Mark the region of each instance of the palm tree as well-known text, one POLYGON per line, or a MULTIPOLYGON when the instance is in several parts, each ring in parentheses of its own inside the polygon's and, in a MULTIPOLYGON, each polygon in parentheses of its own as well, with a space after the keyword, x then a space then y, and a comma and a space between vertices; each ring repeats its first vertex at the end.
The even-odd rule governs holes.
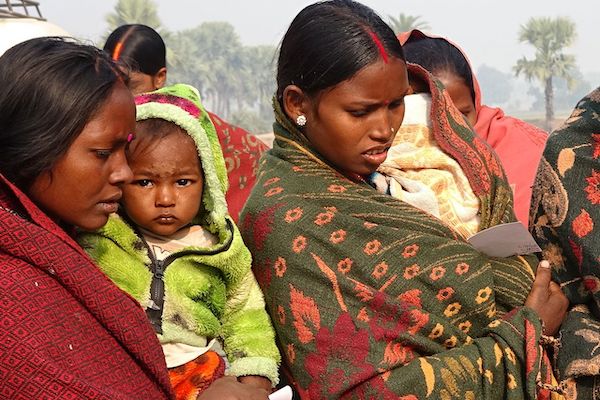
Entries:
POLYGON ((409 31, 413 29, 426 30, 431 29, 428 23, 424 21, 420 21, 421 16, 414 16, 400 13, 397 19, 394 16, 388 15, 389 19, 389 24, 392 28, 396 34, 409 31))
POLYGON ((105 17, 108 27, 109 32, 121 25, 134 23, 147 25, 155 29, 160 32, 161 21, 158 16, 157 5, 151 0, 118 0, 113 13, 109 14, 105 17))
POLYGON ((519 42, 531 44, 535 49, 535 58, 530 60, 525 57, 520 58, 513 68, 516 76, 523 74, 528 81, 536 79, 544 85, 545 106, 546 114, 546 129, 551 130, 554 113, 554 103, 553 81, 554 77, 564 78, 571 88, 575 82, 573 75, 576 68, 574 55, 563 54, 563 50, 573 44, 576 36, 576 26, 571 20, 565 17, 550 18, 546 17, 532 18, 525 24, 520 27, 519 42))

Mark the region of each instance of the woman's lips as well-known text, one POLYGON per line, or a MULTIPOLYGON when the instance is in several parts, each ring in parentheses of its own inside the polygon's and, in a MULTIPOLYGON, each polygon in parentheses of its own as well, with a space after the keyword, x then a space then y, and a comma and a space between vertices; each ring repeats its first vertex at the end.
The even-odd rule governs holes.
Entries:
POLYGON ((379 149, 375 149, 362 153, 362 156, 370 163, 378 166, 384 162, 387 156, 388 150, 389 148, 385 147, 387 148, 379 149))

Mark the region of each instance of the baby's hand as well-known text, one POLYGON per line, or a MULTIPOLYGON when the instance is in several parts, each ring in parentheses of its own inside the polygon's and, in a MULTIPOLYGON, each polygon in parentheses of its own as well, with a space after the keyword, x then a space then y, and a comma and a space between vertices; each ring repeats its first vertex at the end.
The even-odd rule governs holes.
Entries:
POLYGON ((262 389, 267 390, 270 394, 272 391, 272 384, 270 380, 266 378, 261 376, 256 376, 251 375, 247 376, 243 376, 238 378, 239 382, 246 384, 262 389))

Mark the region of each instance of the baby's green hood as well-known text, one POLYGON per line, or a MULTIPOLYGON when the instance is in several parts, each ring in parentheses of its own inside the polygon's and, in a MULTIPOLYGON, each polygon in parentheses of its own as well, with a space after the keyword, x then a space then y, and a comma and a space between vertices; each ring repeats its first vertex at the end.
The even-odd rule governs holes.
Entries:
POLYGON ((215 128, 200 101, 200 95, 194 87, 184 84, 176 84, 155 91, 136 96, 137 122, 149 119, 162 119, 176 124, 181 128, 194 140, 204 174, 203 211, 199 214, 194 222, 210 228, 214 231, 224 231, 226 223, 225 219, 228 214, 225 196, 228 186, 227 173, 224 159, 215 128))

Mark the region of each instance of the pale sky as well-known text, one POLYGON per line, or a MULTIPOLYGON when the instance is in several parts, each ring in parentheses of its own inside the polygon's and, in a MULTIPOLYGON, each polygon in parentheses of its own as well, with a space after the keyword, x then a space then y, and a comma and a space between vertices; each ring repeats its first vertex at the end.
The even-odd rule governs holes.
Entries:
MULTIPOLYGON (((430 25, 431 32, 451 39, 465 50, 476 69, 483 63, 505 72, 510 72, 517 59, 523 56, 532 57, 533 53, 530 46, 518 44, 518 28, 531 17, 545 16, 549 17, 564 16, 569 17, 576 23, 578 35, 575 44, 567 52, 575 55, 580 69, 584 74, 600 73, 600 42, 597 29, 600 2, 593 0, 570 1, 566 0, 365 0, 361 1, 374 9, 387 21, 387 15, 397 16, 401 13, 420 17, 430 25)), ((173 32, 197 26, 206 21, 226 21, 234 26, 243 43, 247 45, 268 44, 277 45, 294 16, 304 7, 314 1, 292 0, 155 0, 164 27, 173 32)), ((108 29, 104 17, 114 9, 117 0, 39 0, 42 13, 49 21, 58 25, 77 37, 96 41, 108 29)), ((600 85, 600 82, 591 82, 593 86, 600 85)))

